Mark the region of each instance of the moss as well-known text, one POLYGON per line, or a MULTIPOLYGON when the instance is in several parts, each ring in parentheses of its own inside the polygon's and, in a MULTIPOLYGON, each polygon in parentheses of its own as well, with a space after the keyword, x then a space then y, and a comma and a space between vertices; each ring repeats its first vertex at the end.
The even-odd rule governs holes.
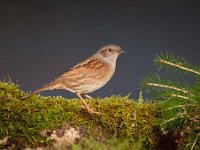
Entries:
POLYGON ((59 128, 64 124, 68 124, 75 127, 79 127, 83 128, 85 132, 85 136, 93 137, 98 140, 114 138, 121 139, 133 139, 138 142, 142 137, 144 145, 154 145, 156 142, 156 136, 153 129, 156 124, 155 114, 157 109, 155 105, 144 102, 140 104, 127 96, 123 97, 119 96, 114 96, 103 99, 99 98, 92 100, 87 100, 88 104, 101 113, 99 114, 89 115, 87 111, 81 107, 81 101, 78 99, 66 99, 60 96, 52 98, 53 97, 43 97, 38 95, 34 95, 25 101, 20 98, 25 94, 18 86, 10 82, 0 82, 0 138, 9 137, 9 143, 15 147, 20 148, 29 146, 34 147, 41 145, 41 143, 47 145, 51 143, 48 138, 41 135, 41 132, 45 130, 51 130, 59 128))
POLYGON ((108 150, 112 149, 117 150, 145 150, 144 146, 143 145, 144 139, 140 138, 140 139, 136 141, 133 139, 127 139, 127 138, 122 140, 122 139, 113 138, 105 141, 99 141, 95 139, 90 137, 90 138, 82 140, 77 146, 77 144, 73 144, 72 146, 72 150, 81 150, 85 149, 90 150, 108 150))

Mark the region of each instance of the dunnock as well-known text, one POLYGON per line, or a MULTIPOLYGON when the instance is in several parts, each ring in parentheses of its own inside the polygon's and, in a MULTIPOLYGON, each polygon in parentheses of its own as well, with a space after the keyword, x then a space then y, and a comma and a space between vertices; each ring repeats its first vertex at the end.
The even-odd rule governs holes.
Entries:
POLYGON ((90 113, 98 113, 91 109, 82 97, 83 96, 87 97, 87 98, 91 99, 93 98, 87 94, 91 93, 97 90, 102 87, 110 80, 113 75, 115 71, 116 65, 116 61, 119 55, 123 53, 120 46, 112 44, 107 44, 99 49, 96 53, 87 59, 72 68, 56 79, 33 92, 24 96, 23 99, 25 99, 29 97, 34 94, 44 91, 49 90, 60 89, 64 89, 76 94, 81 100, 84 106, 88 111, 90 113))

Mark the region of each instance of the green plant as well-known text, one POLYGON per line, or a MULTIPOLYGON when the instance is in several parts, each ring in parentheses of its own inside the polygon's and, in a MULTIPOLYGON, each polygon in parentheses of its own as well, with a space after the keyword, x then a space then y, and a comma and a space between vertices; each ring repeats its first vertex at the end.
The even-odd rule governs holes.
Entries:
POLYGON ((129 138, 121 139, 113 138, 105 140, 99 141, 95 139, 90 137, 91 138, 84 139, 78 144, 73 144, 72 146, 72 150, 84 150, 82 149, 89 150, 111 150, 109 149, 116 150, 145 150, 150 148, 145 148, 143 144, 144 143, 144 139, 140 138, 138 140, 132 139, 134 138, 129 138))
POLYGON ((160 106, 160 114, 158 117, 159 124, 163 133, 165 134, 168 132, 173 130, 174 132, 179 133, 178 144, 180 149, 184 148, 189 149, 200 149, 200 67, 192 64, 181 57, 176 57, 172 55, 167 54, 161 54, 156 56, 155 61, 154 59, 155 64, 159 66, 159 69, 164 68, 167 70, 167 77, 161 77, 157 74, 148 75, 143 78, 143 84, 148 91, 152 91, 149 93, 152 94, 156 102, 158 102, 160 106), (190 74, 193 78, 186 76, 184 73, 190 74), (197 80, 192 81, 194 77, 197 80))
MULTIPOLYGON (((86 100, 88 104, 101 114, 89 115, 87 111, 80 106, 81 102, 79 99, 66 99, 62 97, 45 97, 38 95, 34 95, 24 101, 20 98, 24 96, 25 92, 20 89, 19 86, 10 81, 8 82, 0 82, 0 148, 7 148, 12 145, 12 148, 21 149, 25 147, 37 147, 41 145, 46 146, 51 146, 51 140, 47 137, 42 136, 40 132, 47 131, 53 131, 60 128, 65 125, 79 129, 84 130, 84 137, 92 137, 97 140, 97 146, 99 144, 103 146, 103 142, 112 138, 117 139, 114 141, 125 141, 125 144, 118 144, 121 146, 131 146, 129 139, 134 139, 134 143, 138 142, 138 146, 141 145, 149 148, 155 147, 157 139, 156 134, 154 131, 154 127, 156 124, 156 120, 155 115, 157 111, 157 107, 153 104, 143 101, 142 92, 140 95, 139 102, 137 102, 127 96, 113 96, 102 99, 100 97, 93 100, 86 100), (8 138, 8 145, 1 144, 1 141, 8 138)), ((112 142, 106 142, 108 146, 113 146, 112 142)))

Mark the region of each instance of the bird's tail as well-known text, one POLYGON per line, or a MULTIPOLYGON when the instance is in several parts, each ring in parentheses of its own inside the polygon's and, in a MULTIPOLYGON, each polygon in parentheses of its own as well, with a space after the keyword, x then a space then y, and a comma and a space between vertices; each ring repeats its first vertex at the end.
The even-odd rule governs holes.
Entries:
POLYGON ((58 89, 59 88, 59 84, 55 83, 56 82, 52 82, 48 84, 47 84, 40 88, 31 93, 29 93, 22 97, 22 99, 26 99, 30 97, 35 94, 45 91, 49 90, 58 89))

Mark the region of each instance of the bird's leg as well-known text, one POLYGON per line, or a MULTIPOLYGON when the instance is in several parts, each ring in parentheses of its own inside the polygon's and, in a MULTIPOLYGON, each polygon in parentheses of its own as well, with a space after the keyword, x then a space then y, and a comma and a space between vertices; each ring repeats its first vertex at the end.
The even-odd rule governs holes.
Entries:
POLYGON ((85 94, 85 98, 86 97, 91 100, 94 98, 90 96, 91 95, 85 94))
POLYGON ((81 93, 76 93, 76 94, 81 100, 84 106, 88 111, 90 114, 98 113, 99 112, 95 112, 93 109, 92 110, 89 106, 84 100, 81 95, 81 93))

